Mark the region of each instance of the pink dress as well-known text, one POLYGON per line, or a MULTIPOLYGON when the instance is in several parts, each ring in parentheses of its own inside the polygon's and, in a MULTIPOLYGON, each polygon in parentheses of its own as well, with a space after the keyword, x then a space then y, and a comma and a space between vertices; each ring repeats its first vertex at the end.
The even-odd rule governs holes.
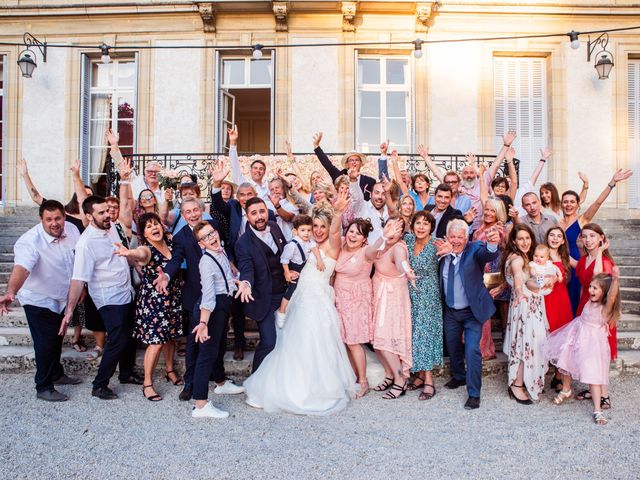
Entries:
POLYGON ((336 299, 336 306, 340 319, 340 329, 343 342, 349 345, 361 344, 371 342, 373 336, 372 323, 372 305, 373 297, 372 282, 370 277, 372 262, 366 259, 365 254, 366 246, 354 252, 348 252, 343 248, 340 252, 335 270, 334 288, 336 299))
POLYGON ((590 385, 607 385, 610 365, 610 349, 606 324, 606 320, 603 316, 603 306, 589 301, 585 306, 583 312, 571 322, 552 333, 548 338, 544 346, 545 354, 552 364, 556 365, 562 373, 571 375, 575 379, 590 385))
POLYGON ((375 273, 373 277, 373 292, 374 296, 373 307, 373 345, 375 349, 387 351, 399 356, 402 364, 403 373, 408 377, 412 366, 412 330, 411 307, 408 282, 405 274, 400 274, 398 269, 393 262, 393 250, 397 248, 407 249, 405 242, 400 242, 375 260, 375 273))

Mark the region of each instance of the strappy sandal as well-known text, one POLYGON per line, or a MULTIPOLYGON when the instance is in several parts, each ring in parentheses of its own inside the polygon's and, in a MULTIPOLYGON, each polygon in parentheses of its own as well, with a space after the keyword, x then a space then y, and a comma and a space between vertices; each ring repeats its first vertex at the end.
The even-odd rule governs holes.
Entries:
POLYGON ((436 387, 432 384, 426 384, 425 382, 424 388, 430 387, 432 390, 432 392, 427 392, 423 390, 420 394, 418 398, 418 400, 422 401, 431 399, 435 396, 436 392, 436 387))
POLYGON ((606 410, 611 409, 611 404, 610 397, 608 396, 606 397, 601 397, 600 401, 600 405, 603 410, 606 410))
POLYGON ((157 394, 147 397, 144 393, 145 389, 149 388, 153 388, 153 384, 151 384, 142 387, 142 391, 143 395, 146 399, 150 401, 155 402, 163 400, 163 399, 160 395, 156 393, 157 394))
POLYGON ((165 377, 167 382, 171 382, 172 384, 177 386, 179 385, 183 385, 184 383, 183 379, 178 376, 173 369, 170 371, 166 371, 166 373, 165 377), (176 380, 172 380, 170 377, 171 373, 175 376, 176 380))
POLYGON ((605 425, 608 423, 606 418, 603 413, 604 412, 599 411, 595 411, 594 413, 593 411, 593 421, 598 425, 605 425))
POLYGON ((590 390, 587 389, 580 392, 575 396, 575 399, 580 401, 585 400, 592 399, 592 396, 590 390))
POLYGON ((408 384, 408 390, 413 391, 418 390, 418 389, 423 387, 426 385, 425 380, 420 377, 415 377, 412 382, 408 384), (418 381, 422 383, 417 383, 418 381))
POLYGON ((401 385, 396 384, 392 383, 390 390, 385 393, 382 397, 382 399, 396 399, 406 394, 407 388, 407 384, 401 385), (401 393, 395 393, 399 391, 401 393))
POLYGON ((372 389, 372 390, 380 392, 388 390, 393 384, 393 378, 391 377, 385 377, 385 380, 381 383, 372 389))
POLYGON ((555 405, 560 405, 566 400, 572 397, 572 392, 571 390, 567 391, 561 390, 562 391, 558 392, 553 401, 555 405))

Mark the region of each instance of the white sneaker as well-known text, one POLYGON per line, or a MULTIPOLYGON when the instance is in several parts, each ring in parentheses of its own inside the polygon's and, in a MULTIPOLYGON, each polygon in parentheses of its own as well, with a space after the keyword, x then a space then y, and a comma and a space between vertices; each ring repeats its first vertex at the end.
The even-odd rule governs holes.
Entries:
POLYGON ((205 406, 201 408, 193 407, 192 414, 192 418, 212 418, 223 419, 228 417, 229 413, 225 411, 219 409, 213 406, 211 402, 207 402, 205 406))
POLYGON ((281 329, 284 327, 286 313, 283 313, 279 311, 275 311, 275 323, 278 328, 281 329))
POLYGON ((226 380, 223 385, 216 385, 213 394, 240 394, 245 392, 245 387, 236 385, 230 380, 226 380))

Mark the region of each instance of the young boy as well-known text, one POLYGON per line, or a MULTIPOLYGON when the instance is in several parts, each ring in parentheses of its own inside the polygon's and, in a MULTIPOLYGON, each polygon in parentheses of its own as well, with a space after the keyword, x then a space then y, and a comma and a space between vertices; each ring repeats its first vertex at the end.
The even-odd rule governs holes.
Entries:
POLYGON ((281 263, 283 266, 285 278, 288 283, 288 286, 279 308, 276 314, 276 324, 279 328, 283 328, 286 310, 289 302, 297 286, 297 278, 294 280, 291 273, 294 272, 300 273, 305 265, 309 253, 313 253, 316 258, 317 263, 317 267, 320 271, 324 271, 325 267, 320 254, 319 249, 315 241, 311 237, 313 222, 311 217, 307 215, 297 215, 293 220, 293 224, 296 234, 292 240, 284 248, 281 257, 281 263))

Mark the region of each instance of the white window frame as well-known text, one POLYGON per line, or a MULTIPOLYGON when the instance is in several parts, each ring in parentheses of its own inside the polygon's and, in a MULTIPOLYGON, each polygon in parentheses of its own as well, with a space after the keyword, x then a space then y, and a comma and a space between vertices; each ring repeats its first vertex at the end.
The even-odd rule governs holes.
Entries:
POLYGON ((628 144, 628 167, 633 171, 633 175, 629 178, 627 190, 629 208, 640 208, 640 162, 639 158, 640 152, 640 58, 628 58, 627 75, 627 110, 628 128, 627 132, 628 144))
POLYGON ((215 150, 221 154, 227 151, 226 140, 225 121, 223 111, 224 105, 222 92, 231 89, 270 89, 270 151, 274 151, 275 129, 275 82, 276 60, 275 51, 270 49, 263 49, 263 53, 262 60, 270 59, 271 63, 271 73, 270 84, 254 84, 250 83, 250 71, 251 61, 255 59, 250 55, 234 54, 228 54, 223 50, 216 50, 216 71, 215 76, 216 80, 215 85, 216 90, 215 101, 216 123, 215 121, 214 140, 215 150), (224 60, 244 60, 244 82, 240 84, 238 83, 224 83, 223 64, 224 60))
MULTIPOLYGON (((115 85, 108 87, 92 87, 92 65, 100 62, 100 58, 91 56, 87 54, 82 54, 82 85, 80 121, 80 141, 81 169, 83 181, 89 185, 98 181, 98 177, 106 175, 105 173, 89 172, 91 151, 100 148, 91 146, 91 103, 92 95, 101 93, 108 94, 117 99, 119 94, 133 94, 133 106, 134 114, 132 119, 125 119, 133 121, 133 134, 132 145, 125 145, 126 148, 131 148, 134 153, 137 147, 138 105, 138 57, 136 52, 129 54, 122 53, 111 61, 114 67, 113 77, 115 85), (118 67, 121 62, 134 63, 134 77, 133 87, 119 87, 117 83, 118 75, 118 67)), ((111 102, 111 125, 114 133, 118 134, 118 102, 111 102)))
POLYGON ((411 55, 388 55, 366 54, 356 52, 355 61, 355 100, 354 137, 355 149, 364 153, 378 153, 379 143, 371 145, 360 142, 359 121, 361 117, 359 103, 360 92, 380 92, 380 137, 379 142, 389 139, 393 147, 398 149, 399 153, 411 153, 415 146, 415 112, 414 77, 415 65, 411 55), (393 138, 389 138, 387 130, 387 119, 400 117, 386 117, 386 92, 406 92, 409 98, 407 116, 407 144, 398 145, 393 138), (358 84, 359 72, 359 63, 360 59, 373 59, 381 61, 379 84, 358 84), (386 70, 387 60, 407 60, 408 74, 404 84, 386 84, 386 70))
POLYGON ((2 99, 2 106, 0 110, 0 134, 1 138, 0 145, 0 163, 2 167, 0 174, 0 190, 1 198, 0 203, 4 209, 6 196, 6 184, 5 186, 6 168, 5 161, 6 137, 5 133, 6 129, 6 99, 4 96, 4 89, 7 79, 6 64, 7 60, 7 56, 3 54, 0 54, 0 76, 2 80, 2 88, 0 88, 0 96, 2 99))

